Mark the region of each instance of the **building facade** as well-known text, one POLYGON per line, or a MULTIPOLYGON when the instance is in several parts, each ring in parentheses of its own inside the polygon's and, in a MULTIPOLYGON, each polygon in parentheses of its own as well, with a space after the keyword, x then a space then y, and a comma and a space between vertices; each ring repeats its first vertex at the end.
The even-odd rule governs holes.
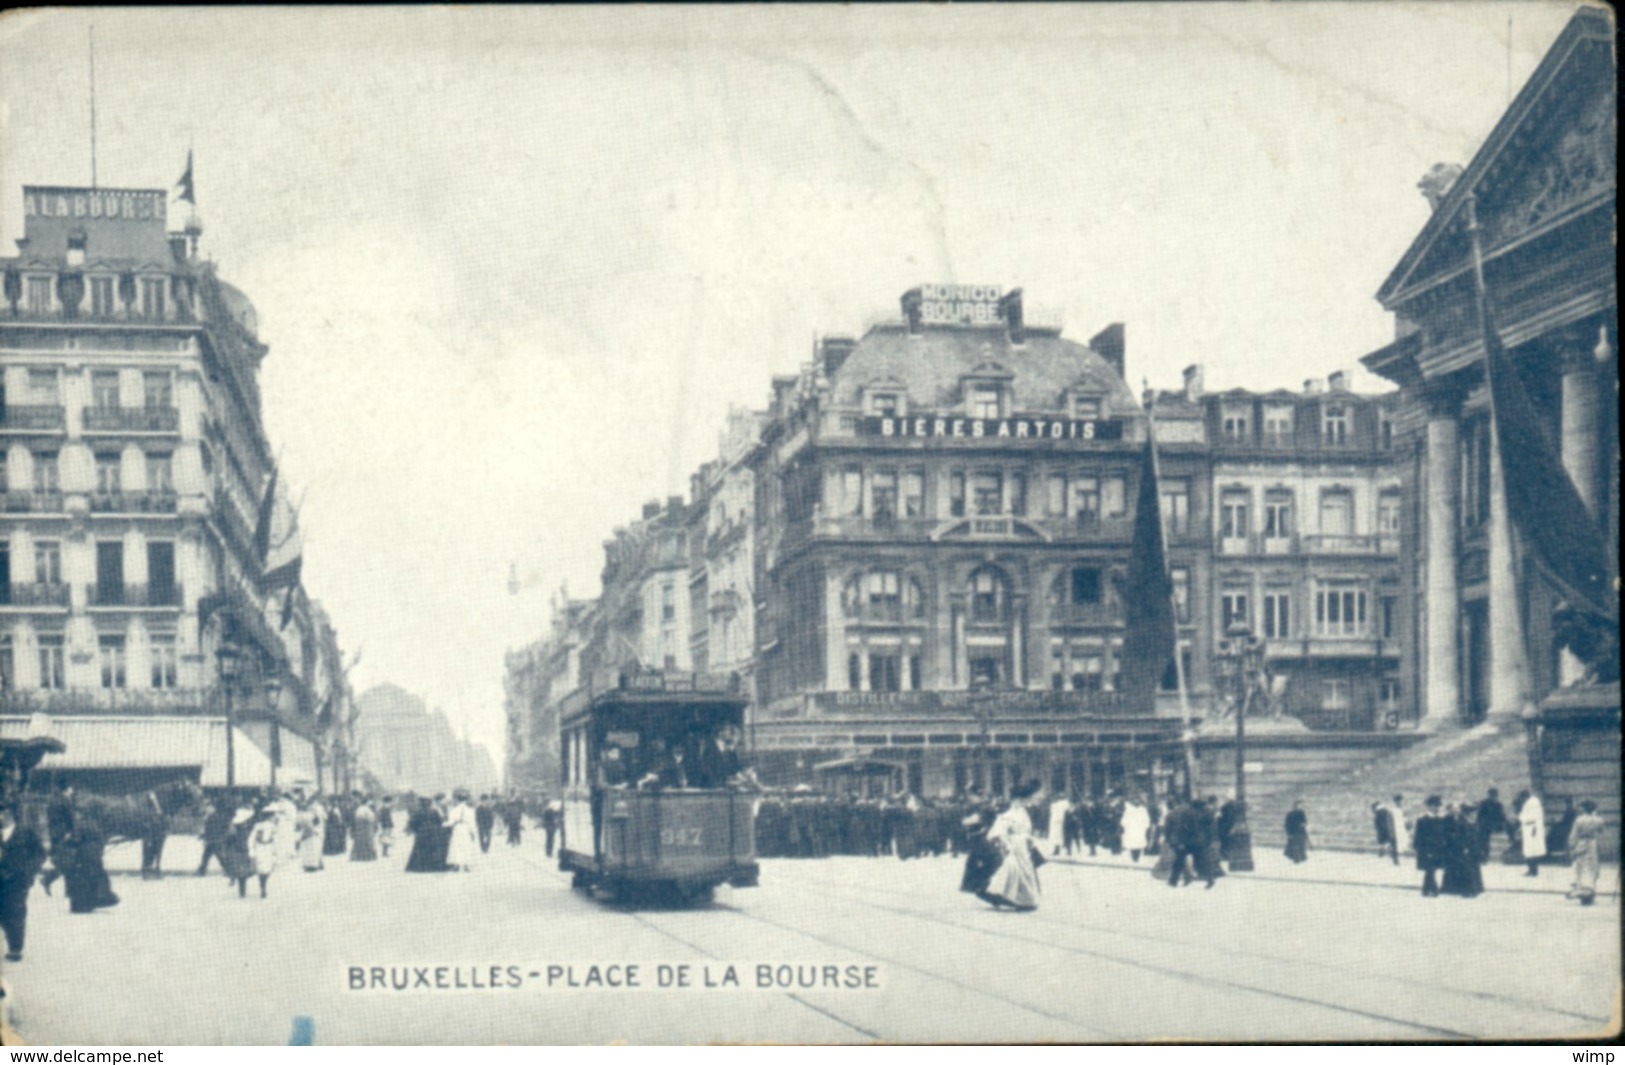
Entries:
POLYGON ((322 743, 323 655, 334 657, 337 645, 301 596, 258 594, 267 548, 296 548, 297 534, 284 496, 267 501, 272 461, 263 426, 257 372, 268 351, 257 339, 254 306, 196 254, 201 228, 194 217, 171 233, 166 191, 29 187, 24 190, 24 232, 14 257, 0 259, 5 298, 0 326, 0 670, 5 728, 15 732, 34 713, 71 725, 76 743, 41 767, 135 779, 184 771, 210 785, 270 783, 279 768, 306 781, 316 772, 322 743), (237 648, 223 683, 218 649, 237 648), (237 720, 238 743, 224 743, 227 716, 237 720))

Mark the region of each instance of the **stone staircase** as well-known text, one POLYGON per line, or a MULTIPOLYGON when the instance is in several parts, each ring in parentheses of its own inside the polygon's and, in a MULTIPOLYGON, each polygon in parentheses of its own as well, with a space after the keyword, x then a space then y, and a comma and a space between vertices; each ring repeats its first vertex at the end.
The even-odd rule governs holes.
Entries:
POLYGON ((1510 815, 1511 801, 1520 789, 1530 786, 1527 743, 1522 721, 1487 722, 1471 728, 1445 730, 1404 749, 1384 755, 1332 779, 1311 786, 1259 797, 1251 806, 1250 824, 1256 844, 1274 847, 1284 843, 1283 819, 1296 798, 1304 802, 1315 846, 1328 849, 1375 851, 1375 840, 1371 803, 1403 794, 1409 818, 1417 817, 1428 794, 1438 794, 1446 801, 1479 801, 1491 786, 1497 787, 1510 815))

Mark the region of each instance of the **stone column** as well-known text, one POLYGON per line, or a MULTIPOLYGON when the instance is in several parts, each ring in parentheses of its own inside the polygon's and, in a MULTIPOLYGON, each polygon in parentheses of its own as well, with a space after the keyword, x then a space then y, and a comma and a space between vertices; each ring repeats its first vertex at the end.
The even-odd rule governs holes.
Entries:
MULTIPOLYGON (((1490 469, 1489 588, 1489 651, 1490 657, 1489 716, 1518 721, 1528 698, 1528 675, 1523 625, 1521 594, 1513 554, 1511 522, 1507 507, 1504 473, 1498 440, 1492 439, 1490 469)), ((1495 431, 1492 417, 1492 438, 1495 431)))
POLYGON ((845 615, 842 600, 842 582, 839 572, 833 569, 827 569, 822 573, 825 588, 824 603, 824 612, 826 643, 826 671, 823 687, 825 691, 843 691, 849 689, 848 662, 846 647, 845 615))
MULTIPOLYGON (((1583 341, 1566 343, 1562 356, 1561 433, 1561 461, 1579 495, 1594 519, 1597 513, 1597 462, 1599 449, 1599 390, 1595 367, 1596 361, 1606 361, 1610 353, 1605 329, 1594 353, 1586 349, 1583 341)), ((1580 682, 1586 669, 1577 657, 1566 650, 1561 653, 1559 668, 1559 684, 1567 686, 1580 682)))
POLYGON ((1425 596, 1425 693, 1421 712, 1434 723, 1456 720, 1461 708, 1458 636, 1459 610, 1457 570, 1459 427, 1459 401, 1455 392, 1438 389, 1425 396, 1427 403, 1425 480, 1422 488, 1425 501, 1426 573, 1425 596))

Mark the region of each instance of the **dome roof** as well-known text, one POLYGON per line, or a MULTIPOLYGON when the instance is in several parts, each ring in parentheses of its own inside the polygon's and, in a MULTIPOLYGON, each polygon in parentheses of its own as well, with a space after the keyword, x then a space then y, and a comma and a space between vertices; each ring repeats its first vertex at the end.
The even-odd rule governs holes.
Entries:
POLYGON ((222 298, 231 316, 244 330, 257 339, 257 313, 253 304, 245 294, 231 284, 221 281, 219 285, 222 298))

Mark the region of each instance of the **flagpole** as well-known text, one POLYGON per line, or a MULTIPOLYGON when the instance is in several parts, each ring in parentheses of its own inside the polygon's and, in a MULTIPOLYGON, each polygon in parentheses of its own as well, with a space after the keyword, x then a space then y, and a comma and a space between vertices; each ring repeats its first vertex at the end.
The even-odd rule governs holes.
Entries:
POLYGON ((1154 433, 1154 414, 1155 394, 1151 393, 1147 380, 1146 423, 1153 475, 1159 487, 1157 506, 1159 533, 1162 539, 1162 564, 1169 591, 1170 609, 1174 622, 1174 662, 1181 717, 1181 742, 1186 772, 1185 776, 1187 797, 1195 793, 1195 762, 1191 724, 1191 711, 1179 637, 1179 617, 1178 604, 1174 597, 1169 562, 1167 522, 1160 503, 1160 487, 1162 479, 1154 433))
POLYGON ((94 26, 91 25, 88 32, 89 78, 90 100, 90 139, 91 161, 91 189, 97 188, 97 128, 94 41, 94 26))

